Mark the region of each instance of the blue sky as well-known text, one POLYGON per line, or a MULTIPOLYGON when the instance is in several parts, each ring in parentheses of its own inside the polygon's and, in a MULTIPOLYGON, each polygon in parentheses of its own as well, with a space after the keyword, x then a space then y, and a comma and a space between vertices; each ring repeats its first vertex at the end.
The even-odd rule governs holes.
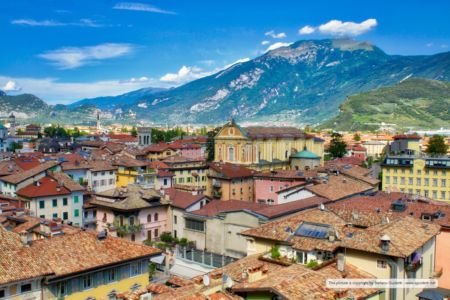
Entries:
POLYGON ((253 1, 139 0, 133 1, 95 0, 2 0, 0 15, 0 88, 11 94, 24 93, 33 93, 51 103, 66 103, 86 97, 118 94, 144 87, 163 87, 176 86, 197 78, 207 75, 239 60, 253 58, 272 48, 303 39, 318 39, 347 36, 372 42, 390 54, 417 55, 449 51, 450 41, 450 1, 301 1, 265 0, 253 1))

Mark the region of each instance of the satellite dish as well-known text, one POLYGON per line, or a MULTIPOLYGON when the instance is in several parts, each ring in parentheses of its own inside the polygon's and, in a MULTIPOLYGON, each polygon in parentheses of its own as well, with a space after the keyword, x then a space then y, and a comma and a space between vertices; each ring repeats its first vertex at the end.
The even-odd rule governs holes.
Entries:
POLYGON ((203 283, 205 286, 209 286, 210 282, 210 279, 208 275, 206 273, 203 277, 203 283))
POLYGON ((231 288, 233 285, 233 279, 232 281, 231 277, 227 277, 226 283, 226 287, 229 288, 231 288))

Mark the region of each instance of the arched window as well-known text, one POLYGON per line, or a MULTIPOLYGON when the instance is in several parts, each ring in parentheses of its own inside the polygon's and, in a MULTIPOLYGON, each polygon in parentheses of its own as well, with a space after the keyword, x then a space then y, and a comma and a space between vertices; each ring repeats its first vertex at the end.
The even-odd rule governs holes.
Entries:
POLYGON ((229 156, 228 154, 229 161, 234 161, 234 148, 233 146, 229 146, 229 156))
POLYGON ((130 217, 129 218, 129 223, 130 225, 134 225, 134 217, 132 216, 130 217))
POLYGON ((151 214, 148 214, 147 217, 147 222, 150 223, 152 219, 151 214))
POLYGON ((154 216, 154 220, 155 222, 158 221, 158 213, 155 213, 154 216))

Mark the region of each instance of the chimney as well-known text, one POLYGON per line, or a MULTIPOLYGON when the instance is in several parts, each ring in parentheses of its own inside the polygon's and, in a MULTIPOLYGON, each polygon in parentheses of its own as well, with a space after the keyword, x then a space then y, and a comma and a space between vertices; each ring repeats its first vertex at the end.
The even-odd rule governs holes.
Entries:
POLYGON ((344 272, 345 270, 345 257, 343 253, 338 253, 337 256, 337 270, 340 272, 344 272))
POLYGON ((390 241, 390 237, 386 234, 384 234, 380 239, 380 245, 381 249, 385 252, 387 252, 389 251, 390 241))

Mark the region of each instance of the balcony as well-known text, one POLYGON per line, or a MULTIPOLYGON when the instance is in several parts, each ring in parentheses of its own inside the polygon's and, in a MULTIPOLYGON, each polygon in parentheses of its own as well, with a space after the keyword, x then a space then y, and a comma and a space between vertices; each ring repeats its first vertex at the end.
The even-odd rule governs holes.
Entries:
POLYGON ((212 183, 214 188, 220 188, 221 186, 221 182, 219 180, 213 179, 212 183))

